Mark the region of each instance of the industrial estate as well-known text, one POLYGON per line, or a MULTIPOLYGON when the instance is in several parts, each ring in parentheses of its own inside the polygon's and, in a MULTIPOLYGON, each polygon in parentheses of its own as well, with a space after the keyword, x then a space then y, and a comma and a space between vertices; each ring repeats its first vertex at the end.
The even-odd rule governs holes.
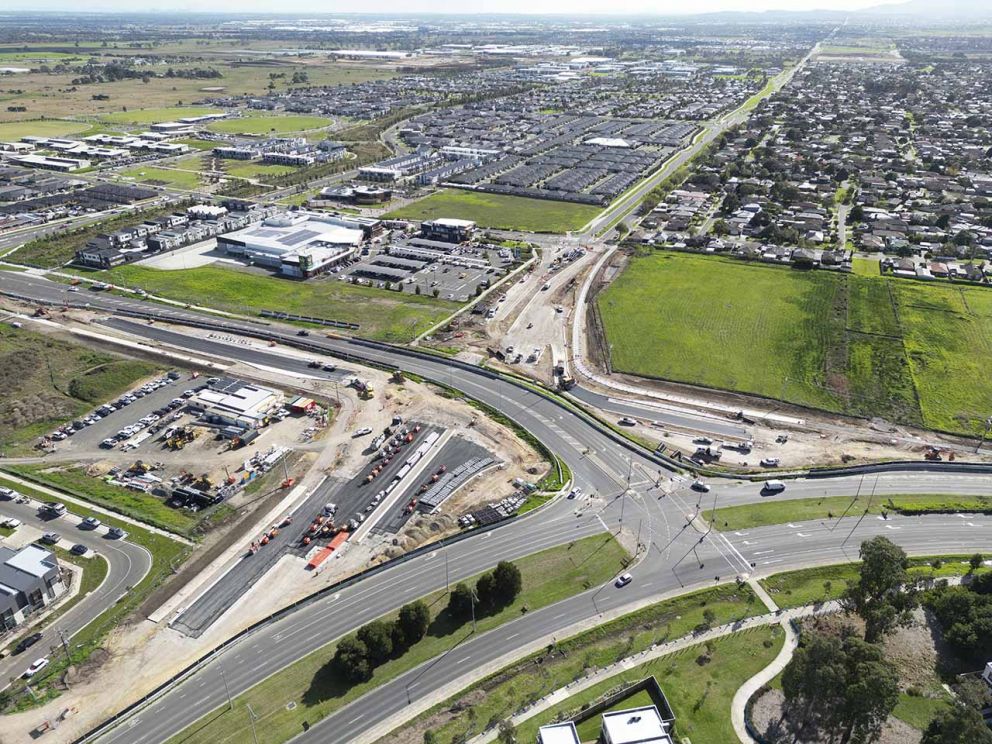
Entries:
POLYGON ((484 744, 787 744, 989 744, 992 734, 992 8, 977 0, 936 6, 920 0, 846 10, 816 10, 625 16, 389 15, 259 13, 3 12, 0 30, 0 742, 484 744))

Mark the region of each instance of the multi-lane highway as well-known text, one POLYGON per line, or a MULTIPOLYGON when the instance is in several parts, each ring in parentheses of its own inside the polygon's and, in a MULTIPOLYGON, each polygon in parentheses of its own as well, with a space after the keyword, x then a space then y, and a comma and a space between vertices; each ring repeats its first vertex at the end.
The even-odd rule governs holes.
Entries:
MULTIPOLYGON (((313 336, 306 341, 334 354, 406 370, 453 386, 510 416, 560 455, 572 470, 576 484, 597 498, 579 503, 564 500, 488 534, 479 535, 380 572, 334 594, 316 600, 243 638, 104 737, 112 742, 153 742, 163 740, 226 701, 224 681, 235 695, 324 644, 411 599, 445 586, 445 551, 452 582, 504 560, 623 525, 644 544, 633 584, 620 591, 609 584, 524 616, 481 637, 464 639, 455 651, 372 692, 311 729, 305 738, 320 742, 353 741, 407 703, 406 691, 423 696, 488 661, 604 612, 649 599, 669 590, 733 579, 737 575, 853 558, 861 538, 884 533, 913 553, 992 550, 992 520, 942 515, 929 518, 854 519, 835 524, 792 524, 730 535, 708 530, 692 517, 714 503, 743 503, 760 500, 758 485, 713 479, 713 491, 701 498, 687 488, 689 479, 670 474, 648 453, 622 443, 612 432, 529 389, 493 377, 484 370, 451 365, 446 359, 409 355, 398 349, 313 336)), ((115 326, 147 341, 218 356, 286 369, 299 362, 275 352, 221 344, 139 322, 114 321, 115 326)), ((989 475, 959 474, 951 482, 945 473, 919 472, 871 476, 876 493, 988 491, 989 475)), ((852 495, 865 487, 860 476, 790 482, 786 495, 852 495)), ((94 307, 150 311, 163 320, 204 320, 191 310, 176 311, 126 298, 95 295, 87 298, 94 307)), ((34 277, 0 275, 0 289, 58 302, 63 299, 61 288, 34 277)), ((229 320, 229 333, 252 328, 248 322, 229 320)), ((298 341, 290 330, 284 341, 298 341)))
MULTIPOLYGON (((42 638, 27 652, 0 661, 0 679, 5 687, 11 677, 20 676, 35 659, 49 655, 49 648, 61 645, 60 630, 69 638, 91 622, 144 578, 151 566, 151 555, 145 549, 126 540, 119 540, 108 537, 106 527, 102 526, 94 531, 79 528, 80 519, 71 513, 59 518, 43 518, 37 513, 41 502, 29 500, 25 503, 9 500, 0 502, 0 514, 18 519, 27 526, 46 532, 57 532, 62 535, 61 546, 67 548, 78 542, 106 559, 108 566, 107 576, 99 587, 80 600, 54 622, 44 628, 42 638)), ((102 558, 90 557, 95 561, 102 558)))

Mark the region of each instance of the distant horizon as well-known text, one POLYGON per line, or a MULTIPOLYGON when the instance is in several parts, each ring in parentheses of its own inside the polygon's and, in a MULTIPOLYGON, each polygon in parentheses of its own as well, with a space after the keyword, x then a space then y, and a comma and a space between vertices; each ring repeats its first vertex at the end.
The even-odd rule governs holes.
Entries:
POLYGON ((66 13, 76 15, 122 14, 127 15, 159 15, 182 14, 191 15, 228 14, 286 16, 333 16, 340 15, 396 17, 429 15, 436 16, 565 16, 599 18, 638 16, 664 17, 681 16, 687 17, 723 13, 749 13, 757 15, 770 12, 802 13, 807 12, 855 12, 878 6, 903 4, 906 0, 697 0, 690 5, 677 0, 622 0, 612 3, 610 12, 601 12, 602 3, 588 0, 547 0, 539 6, 520 0, 469 0, 460 4, 457 12, 446 8, 451 4, 434 0, 381 0, 373 11, 357 2, 339 3, 345 7, 330 9, 311 0, 289 0, 277 11, 268 0, 214 0, 208 3, 180 0, 138 10, 124 0, 97 0, 84 9, 66 3, 62 0, 36 0, 28 5, 15 5, 0 13, 0 17, 29 13, 66 13))

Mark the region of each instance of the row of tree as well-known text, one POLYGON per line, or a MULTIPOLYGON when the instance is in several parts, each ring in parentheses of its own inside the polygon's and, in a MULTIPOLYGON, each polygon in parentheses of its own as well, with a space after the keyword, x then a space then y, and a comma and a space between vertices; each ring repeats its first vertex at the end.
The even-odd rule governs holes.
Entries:
POLYGON ((522 577, 519 568, 513 563, 502 561, 491 571, 480 576, 474 588, 464 583, 457 584, 450 593, 447 611, 453 620, 464 621, 476 615, 486 614, 500 610, 513 602, 522 590, 522 577))
MULTIPOLYGON (((400 655, 426 636, 431 622, 430 610, 423 601, 418 600, 401 607, 395 620, 374 620, 340 641, 330 664, 333 671, 347 682, 357 683, 370 679, 376 667, 400 655)), ((514 563, 499 562, 493 570, 480 576, 473 588, 459 582, 451 592, 446 610, 453 620, 463 622, 476 615, 498 610, 512 603, 522 590, 522 578, 520 570, 514 563)))
POLYGON ((369 679, 375 667, 402 653, 426 636, 430 623, 430 610, 424 602, 418 601, 402 606, 395 621, 375 620, 361 627, 356 633, 341 640, 331 661, 333 668, 343 678, 351 682, 361 682, 369 679))

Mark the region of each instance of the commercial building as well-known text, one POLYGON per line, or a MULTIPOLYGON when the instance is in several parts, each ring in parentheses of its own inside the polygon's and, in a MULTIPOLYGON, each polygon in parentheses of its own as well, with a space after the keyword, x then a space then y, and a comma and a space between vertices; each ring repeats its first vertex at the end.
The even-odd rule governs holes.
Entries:
POLYGON ((62 172, 70 172, 88 168, 92 163, 86 159, 39 155, 39 154, 30 153, 28 154, 9 156, 8 161, 18 165, 62 172))
POLYGON ((603 713, 600 740, 605 744, 674 744, 670 731, 670 724, 663 720, 657 708, 653 705, 605 713, 603 713))
POLYGON ((17 551, 0 545, 0 634, 21 624, 31 615, 47 607, 66 591, 58 561, 53 553, 36 545, 28 545, 17 551))
POLYGON ((476 223, 472 221, 448 218, 442 218, 434 220, 421 222, 421 233, 424 238, 434 240, 451 243, 461 243, 470 240, 475 231, 476 223))
POLYGON ((364 239, 363 229, 344 218, 303 211, 285 213, 267 218, 259 225, 220 236, 217 245, 228 254, 262 266, 276 270, 285 275, 298 278, 306 278, 328 270, 353 256, 364 239))
POLYGON ((243 429, 257 429, 264 425, 270 412, 281 405, 283 397, 279 392, 265 387, 252 385, 239 380, 222 379, 206 389, 200 391, 188 400, 188 407, 193 411, 199 413, 206 422, 223 426, 231 426, 243 429))

